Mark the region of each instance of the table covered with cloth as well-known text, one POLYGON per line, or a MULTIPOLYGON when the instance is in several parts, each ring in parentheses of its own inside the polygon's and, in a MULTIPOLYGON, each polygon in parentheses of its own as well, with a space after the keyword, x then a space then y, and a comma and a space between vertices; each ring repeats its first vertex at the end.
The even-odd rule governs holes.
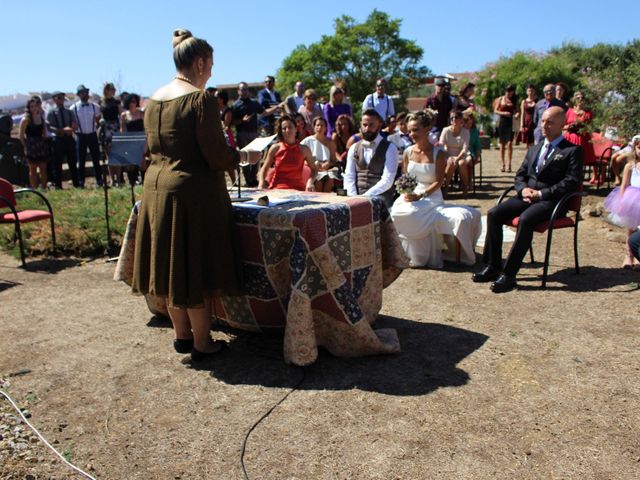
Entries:
MULTIPOLYGON (((212 316, 235 328, 254 331, 284 328, 284 357, 286 362, 301 365, 313 363, 318 356, 317 346, 323 346, 334 355, 347 357, 400 352, 400 345, 394 329, 373 330, 372 326, 382 306, 382 290, 396 279, 409 264, 389 214, 381 199, 365 197, 341 197, 331 194, 309 193, 288 190, 246 191, 247 196, 257 198, 266 194, 272 202, 287 201, 267 208, 254 204, 234 204, 233 211, 242 253, 242 273, 245 295, 213 298, 212 316)), ((132 275, 137 211, 134 207, 128 223, 114 277, 130 285, 132 275)), ((167 314, 164 298, 147 295, 146 300, 152 313, 167 314)))

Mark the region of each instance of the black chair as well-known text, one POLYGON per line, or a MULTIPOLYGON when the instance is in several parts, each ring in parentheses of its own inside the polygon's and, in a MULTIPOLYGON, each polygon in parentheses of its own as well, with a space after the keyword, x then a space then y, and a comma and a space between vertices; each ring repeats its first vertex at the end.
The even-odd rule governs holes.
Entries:
MULTIPOLYGON (((557 203, 548 221, 542 222, 535 227, 534 231, 540 233, 548 232, 547 235, 542 281, 542 288, 546 288, 546 284, 553 231, 562 228, 574 228, 573 242, 575 266, 576 274, 579 274, 578 247, 578 226, 580 219, 580 213, 582 197, 588 195, 582 189, 581 184, 578 191, 565 194, 557 203), (573 216, 560 216, 560 212, 566 207, 567 213, 574 212, 573 216)), ((511 186, 504 191, 497 200, 496 204, 500 204, 515 187, 511 186)), ((512 219, 505 225, 517 228, 519 223, 519 216, 512 219)), ((532 264, 534 261, 533 248, 531 246, 529 251, 532 264)))

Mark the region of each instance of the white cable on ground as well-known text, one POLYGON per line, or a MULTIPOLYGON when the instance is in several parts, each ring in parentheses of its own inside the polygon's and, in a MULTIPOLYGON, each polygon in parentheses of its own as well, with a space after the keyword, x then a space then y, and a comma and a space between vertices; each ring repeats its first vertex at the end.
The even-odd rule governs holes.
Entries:
POLYGON ((22 419, 40 439, 50 449, 66 464, 80 474, 87 478, 91 480, 97 480, 87 473, 72 464, 63 457, 39 432, 33 425, 32 426, 20 409, 8 394, 2 389, 0 389, 0 393, 6 398, 17 412, 18 412, 22 419))

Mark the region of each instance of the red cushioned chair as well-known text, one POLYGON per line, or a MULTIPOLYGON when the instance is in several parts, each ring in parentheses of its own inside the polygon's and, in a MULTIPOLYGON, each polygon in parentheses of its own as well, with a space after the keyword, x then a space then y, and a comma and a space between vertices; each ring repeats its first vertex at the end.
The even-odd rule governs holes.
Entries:
POLYGON ((611 168, 611 158, 613 154, 613 148, 615 144, 598 133, 594 132, 591 140, 594 150, 595 160, 593 165, 584 165, 587 167, 595 168, 597 177, 596 189, 599 190, 601 183, 601 179, 606 178, 607 184, 607 188, 610 188, 611 168))
POLYGON ((53 211, 49 202, 43 194, 35 190, 27 188, 18 189, 14 191, 11 183, 4 179, 0 178, 0 209, 9 208, 10 212, 0 211, 0 224, 13 223, 15 226, 15 235, 19 242, 22 264, 23 269, 26 266, 24 249, 20 224, 49 219, 51 225, 52 241, 54 251, 56 246, 53 211), (48 211, 40 210, 17 210, 16 194, 25 192, 33 193, 40 197, 46 204, 48 211))
MULTIPOLYGON (((551 215, 550 219, 537 225, 533 231, 540 233, 548 232, 547 237, 542 282, 542 288, 546 288, 546 282, 548 270, 552 236, 554 230, 561 228, 573 228, 574 232, 573 241, 575 266, 576 274, 579 274, 578 247, 578 226, 580 219, 580 212, 582 197, 587 195, 582 190, 582 184, 580 184, 578 191, 565 194, 558 202, 551 215), (567 213, 574 212, 573 216, 560 216, 559 212, 567 206, 567 213)), ((503 192, 495 204, 500 204, 515 187, 511 186, 503 192)), ((517 228, 519 223, 519 217, 515 217, 505 225, 517 228)), ((532 245, 529 250, 532 264, 534 261, 532 245)))

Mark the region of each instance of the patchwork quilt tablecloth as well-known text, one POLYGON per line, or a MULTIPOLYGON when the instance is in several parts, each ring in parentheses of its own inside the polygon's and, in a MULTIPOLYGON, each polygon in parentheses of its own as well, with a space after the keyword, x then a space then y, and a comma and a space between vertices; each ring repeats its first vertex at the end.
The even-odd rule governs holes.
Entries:
MULTIPOLYGON (((400 347, 396 332, 391 329, 373 330, 372 326, 382 305, 382 290, 396 279, 408 263, 388 211, 380 199, 363 197, 341 197, 331 194, 308 193, 286 190, 244 192, 255 199, 266 193, 273 202, 289 200, 268 208, 252 204, 234 204, 233 211, 242 248, 242 272, 246 295, 213 299, 213 316, 237 329, 252 330, 284 329, 284 356, 286 361, 298 365, 308 365, 317 359, 317 347, 321 345, 335 355, 347 357, 400 352, 400 347)), ((131 284, 137 214, 135 208, 129 220, 114 278, 131 284)), ((167 314, 164 298, 147 295, 146 299, 151 312, 167 314)))

